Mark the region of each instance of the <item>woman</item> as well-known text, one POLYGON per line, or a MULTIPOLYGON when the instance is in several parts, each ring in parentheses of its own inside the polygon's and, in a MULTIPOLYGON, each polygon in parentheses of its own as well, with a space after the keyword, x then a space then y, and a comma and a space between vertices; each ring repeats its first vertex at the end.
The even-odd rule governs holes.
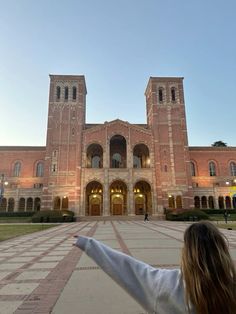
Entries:
POLYGON ((225 238, 215 226, 208 222, 199 222, 189 226, 185 232, 184 237, 184 245, 181 264, 181 270, 175 269, 170 270, 154 268, 129 256, 108 247, 95 239, 79 236, 75 245, 83 250, 114 280, 123 288, 146 310, 150 313, 160 313, 181 314, 186 313, 209 314, 231 314, 236 313, 236 274, 233 261, 230 256, 227 244, 225 238))

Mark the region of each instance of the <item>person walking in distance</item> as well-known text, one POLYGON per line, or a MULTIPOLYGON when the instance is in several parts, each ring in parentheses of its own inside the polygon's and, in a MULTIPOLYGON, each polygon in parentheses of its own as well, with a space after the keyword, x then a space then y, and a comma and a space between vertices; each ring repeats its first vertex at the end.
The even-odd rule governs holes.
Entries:
POLYGON ((209 222, 199 222, 191 225, 187 228, 184 234, 184 245, 182 251, 181 265, 180 269, 171 269, 155 268, 128 255, 112 249, 95 239, 82 236, 79 235, 74 245, 82 250, 99 265, 104 272, 105 272, 140 304, 148 313, 165 314, 232 314, 236 313, 236 272, 234 263, 230 255, 227 242, 223 234, 219 231, 215 225, 209 222))
POLYGON ((228 221, 228 213, 226 209, 224 212, 224 217, 226 225, 228 221))
POLYGON ((148 214, 148 212, 145 212, 144 218, 144 222, 149 221, 148 214))

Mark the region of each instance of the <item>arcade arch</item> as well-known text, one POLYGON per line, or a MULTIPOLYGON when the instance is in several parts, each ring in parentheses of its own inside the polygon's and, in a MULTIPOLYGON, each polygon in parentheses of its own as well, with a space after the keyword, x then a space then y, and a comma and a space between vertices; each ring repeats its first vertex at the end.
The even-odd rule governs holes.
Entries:
POLYGON ((126 184, 123 181, 119 180, 115 180, 110 186, 110 214, 113 215, 127 215, 127 188, 126 184))
POLYGON ((110 167, 113 168, 126 168, 127 166, 127 147, 126 140, 123 136, 119 135, 114 135, 110 140, 110 167))
POLYGON ((150 167, 150 160, 149 151, 148 147, 144 144, 136 144, 133 150, 133 167, 136 168, 146 168, 150 167))
POLYGON ((101 183, 97 181, 93 181, 89 183, 88 183, 86 187, 86 215, 89 216, 98 216, 102 215, 103 201, 103 188, 101 183))
POLYGON ((137 181, 134 187, 134 194, 135 214, 138 215, 142 215, 146 212, 150 214, 152 214, 152 199, 151 188, 150 184, 145 181, 137 181))

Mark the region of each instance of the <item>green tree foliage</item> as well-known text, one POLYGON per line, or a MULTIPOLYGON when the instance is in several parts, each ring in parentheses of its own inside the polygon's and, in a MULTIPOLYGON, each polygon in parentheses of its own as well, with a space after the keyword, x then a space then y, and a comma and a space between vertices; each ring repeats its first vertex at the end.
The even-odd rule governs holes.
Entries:
POLYGON ((222 141, 217 141, 213 143, 212 146, 215 147, 227 147, 227 143, 226 143, 222 141))

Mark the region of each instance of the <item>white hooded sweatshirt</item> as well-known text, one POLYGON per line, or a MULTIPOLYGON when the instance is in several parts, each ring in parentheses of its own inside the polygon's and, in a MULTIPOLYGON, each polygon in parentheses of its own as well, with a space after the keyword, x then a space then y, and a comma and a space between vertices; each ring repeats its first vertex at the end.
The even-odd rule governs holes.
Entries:
POLYGON ((113 249, 92 238, 81 236, 80 235, 75 244, 78 247, 86 253, 91 258, 95 261, 97 265, 115 281, 119 285, 124 289, 149 313, 166 314, 191 314, 195 313, 193 309, 188 312, 185 300, 185 296, 183 279, 179 269, 158 269, 127 255, 113 249))

